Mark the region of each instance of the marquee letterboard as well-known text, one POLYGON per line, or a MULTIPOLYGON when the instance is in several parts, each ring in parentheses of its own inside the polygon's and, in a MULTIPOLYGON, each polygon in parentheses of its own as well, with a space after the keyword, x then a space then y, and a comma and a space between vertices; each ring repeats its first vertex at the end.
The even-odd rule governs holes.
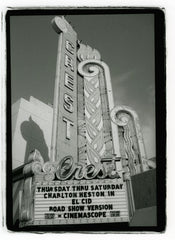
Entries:
POLYGON ((34 224, 42 225, 45 224, 72 224, 95 223, 120 222, 129 222, 128 211, 128 206, 126 192, 126 187, 125 182, 119 180, 113 179, 106 179, 104 180, 76 180, 60 181, 42 182, 38 182, 35 187, 34 208, 34 224))

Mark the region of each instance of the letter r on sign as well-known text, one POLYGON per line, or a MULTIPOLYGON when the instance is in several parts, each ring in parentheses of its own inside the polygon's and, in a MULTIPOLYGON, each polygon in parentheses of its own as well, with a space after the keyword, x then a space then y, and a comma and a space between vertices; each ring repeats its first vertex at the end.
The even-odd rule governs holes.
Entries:
POLYGON ((70 41, 66 40, 66 50, 72 54, 74 54, 74 46, 70 41))
POLYGON ((73 59, 66 54, 65 55, 65 66, 71 69, 71 71, 73 71, 74 72, 73 59))

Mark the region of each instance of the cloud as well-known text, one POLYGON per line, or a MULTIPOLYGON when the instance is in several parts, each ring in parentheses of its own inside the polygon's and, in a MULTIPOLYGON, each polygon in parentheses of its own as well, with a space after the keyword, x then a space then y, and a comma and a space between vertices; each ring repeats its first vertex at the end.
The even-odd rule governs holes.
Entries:
POLYGON ((117 79, 117 84, 122 83, 128 80, 129 80, 130 77, 135 73, 135 69, 133 69, 127 72, 125 72, 115 77, 117 78, 114 79, 117 79))

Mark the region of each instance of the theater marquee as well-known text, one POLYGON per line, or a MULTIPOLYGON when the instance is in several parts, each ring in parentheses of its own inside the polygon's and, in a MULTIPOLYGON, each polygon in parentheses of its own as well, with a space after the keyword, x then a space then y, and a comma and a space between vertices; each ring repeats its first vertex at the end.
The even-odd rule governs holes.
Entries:
POLYGON ((88 223, 119 222, 123 221, 126 222, 128 221, 128 209, 125 183, 120 182, 122 181, 110 180, 83 180, 79 181, 75 180, 63 181, 65 182, 57 181, 53 181, 46 185, 44 181, 36 184, 35 190, 34 217, 34 224, 75 224, 88 223))

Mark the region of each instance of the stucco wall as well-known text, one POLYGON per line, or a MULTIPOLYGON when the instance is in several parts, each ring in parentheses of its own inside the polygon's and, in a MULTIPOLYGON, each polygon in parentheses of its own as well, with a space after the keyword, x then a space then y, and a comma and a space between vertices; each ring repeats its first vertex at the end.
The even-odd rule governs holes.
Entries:
POLYGON ((29 153, 34 149, 38 149, 45 161, 49 161, 50 151, 51 140, 52 128, 52 121, 53 109, 48 105, 38 100, 31 96, 29 101, 22 98, 12 105, 12 165, 14 169, 20 166, 26 162, 28 158, 29 153))

